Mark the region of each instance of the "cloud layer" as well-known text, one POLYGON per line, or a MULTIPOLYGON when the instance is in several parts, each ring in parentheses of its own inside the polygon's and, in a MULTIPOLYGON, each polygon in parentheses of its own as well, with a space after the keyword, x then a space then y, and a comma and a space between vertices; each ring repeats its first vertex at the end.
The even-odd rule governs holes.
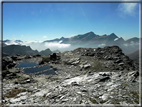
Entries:
POLYGON ((11 44, 18 45, 24 45, 29 46, 34 50, 38 50, 39 51, 44 50, 48 48, 52 50, 55 50, 60 49, 58 50, 63 51, 67 49, 67 51, 69 47, 70 49, 71 45, 69 44, 61 44, 62 41, 56 42, 48 42, 44 43, 43 41, 30 41, 16 42, 14 40, 10 40, 12 41, 6 42, 6 45, 13 45, 11 44))
POLYGON ((51 48, 66 48, 70 47, 70 44, 66 44, 54 43, 45 43, 45 46, 51 48))

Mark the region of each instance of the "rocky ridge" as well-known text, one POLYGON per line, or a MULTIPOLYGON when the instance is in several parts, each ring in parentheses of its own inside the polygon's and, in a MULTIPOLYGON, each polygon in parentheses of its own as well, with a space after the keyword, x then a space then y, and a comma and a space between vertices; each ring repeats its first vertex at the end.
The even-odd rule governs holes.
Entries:
POLYGON ((42 56, 51 54, 53 52, 49 49, 47 49, 40 51, 40 52, 36 50, 32 50, 30 46, 22 45, 6 45, 8 46, 3 46, 3 56, 8 56, 6 55, 12 56, 17 54, 22 55, 35 55, 39 54, 42 55, 42 56))
MULTIPOLYGON (((139 98, 141 98, 141 94, 139 92, 139 68, 137 64, 127 56, 123 54, 121 49, 117 46, 110 46, 112 47, 98 48, 79 48, 72 51, 62 52, 64 53, 59 53, 44 57, 38 56, 32 56, 28 58, 21 56, 16 57, 22 60, 10 60, 9 64, 14 63, 11 61, 15 61, 16 65, 20 61, 36 61, 41 64, 38 66, 43 66, 47 64, 51 66, 56 71, 56 75, 31 75, 23 74, 22 69, 15 68, 15 66, 5 68, 5 71, 3 68, 3 98, 2 100, 4 105, 14 105, 23 104, 27 105, 48 104, 81 104, 81 106, 84 106, 92 104, 103 105, 111 104, 112 105, 121 105, 130 106, 131 104, 138 105, 139 103, 139 98)), ((6 60, 6 56, 4 60, 6 60)))

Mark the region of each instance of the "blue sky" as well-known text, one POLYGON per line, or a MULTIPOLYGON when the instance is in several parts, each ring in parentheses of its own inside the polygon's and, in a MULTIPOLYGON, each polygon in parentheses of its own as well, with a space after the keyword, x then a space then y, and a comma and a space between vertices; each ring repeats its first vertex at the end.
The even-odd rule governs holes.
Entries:
POLYGON ((101 35, 115 33, 118 37, 122 37, 126 39, 133 37, 139 37, 139 4, 137 3, 3 3, 3 39, 18 40, 16 39, 26 41, 32 41, 36 40, 40 41, 63 37, 69 37, 74 36, 79 34, 83 34, 92 31, 96 34, 101 35))

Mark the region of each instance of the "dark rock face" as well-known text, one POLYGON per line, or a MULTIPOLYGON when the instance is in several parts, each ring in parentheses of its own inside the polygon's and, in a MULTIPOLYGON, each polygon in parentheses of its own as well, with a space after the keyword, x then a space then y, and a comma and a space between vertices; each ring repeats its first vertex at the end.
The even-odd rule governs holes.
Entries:
POLYGON ((50 60, 56 60, 57 58, 56 53, 54 53, 50 55, 50 60))
POLYGON ((15 66, 16 64, 12 59, 11 57, 6 57, 2 59, 2 70, 10 69, 11 68, 15 66))
POLYGON ((49 49, 45 49, 47 50, 44 50, 38 53, 41 55, 49 55, 53 52, 49 49))
POLYGON ((14 45, 10 45, 3 47, 3 53, 7 53, 2 55, 6 56, 6 54, 10 56, 19 54, 20 55, 42 55, 42 56, 51 54, 53 52, 49 49, 44 50, 40 52, 39 52, 36 50, 32 50, 30 46, 26 46, 14 45))
POLYGON ((9 55, 17 55, 15 54, 26 55, 26 54, 33 55, 38 54, 38 52, 31 49, 30 46, 26 46, 14 45, 11 45, 3 47, 3 52, 7 53, 9 55))

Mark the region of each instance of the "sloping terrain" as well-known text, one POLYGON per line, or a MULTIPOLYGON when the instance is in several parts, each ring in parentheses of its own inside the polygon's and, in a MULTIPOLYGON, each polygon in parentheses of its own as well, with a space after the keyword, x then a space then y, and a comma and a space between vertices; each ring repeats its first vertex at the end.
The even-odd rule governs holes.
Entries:
MULTIPOLYGON (((14 67, 6 68, 3 72, 3 104, 5 105, 32 104, 30 105, 45 104, 80 104, 83 106, 91 104, 108 105, 106 104, 117 105, 125 105, 129 106, 134 103, 135 105, 139 104, 139 98, 141 98, 141 95, 139 91, 139 82, 140 84, 139 77, 138 64, 133 61, 123 54, 121 49, 117 46, 109 46, 111 47, 97 48, 78 48, 72 51, 68 51, 61 53, 59 53, 48 56, 43 57, 39 56, 31 56, 28 60, 21 56, 20 55, 21 61, 27 60, 25 61, 36 61, 40 63, 39 67, 41 66, 50 65, 52 69, 54 69, 57 75, 37 75, 33 74, 31 75, 23 74, 23 70, 14 67)), ((5 60, 9 61, 8 60, 5 56, 5 60)))
POLYGON ((139 63, 139 58, 140 60, 139 55, 139 50, 136 51, 130 54, 128 54, 129 58, 135 61, 135 62, 139 63))
POLYGON ((32 50, 30 46, 26 46, 22 45, 24 46, 18 45, 7 45, 9 46, 4 46, 3 49, 3 56, 9 55, 10 56, 18 54, 21 55, 35 55, 39 54, 45 56, 43 55, 48 55, 52 53, 50 49, 46 49, 40 52, 39 52, 36 50, 32 50))

